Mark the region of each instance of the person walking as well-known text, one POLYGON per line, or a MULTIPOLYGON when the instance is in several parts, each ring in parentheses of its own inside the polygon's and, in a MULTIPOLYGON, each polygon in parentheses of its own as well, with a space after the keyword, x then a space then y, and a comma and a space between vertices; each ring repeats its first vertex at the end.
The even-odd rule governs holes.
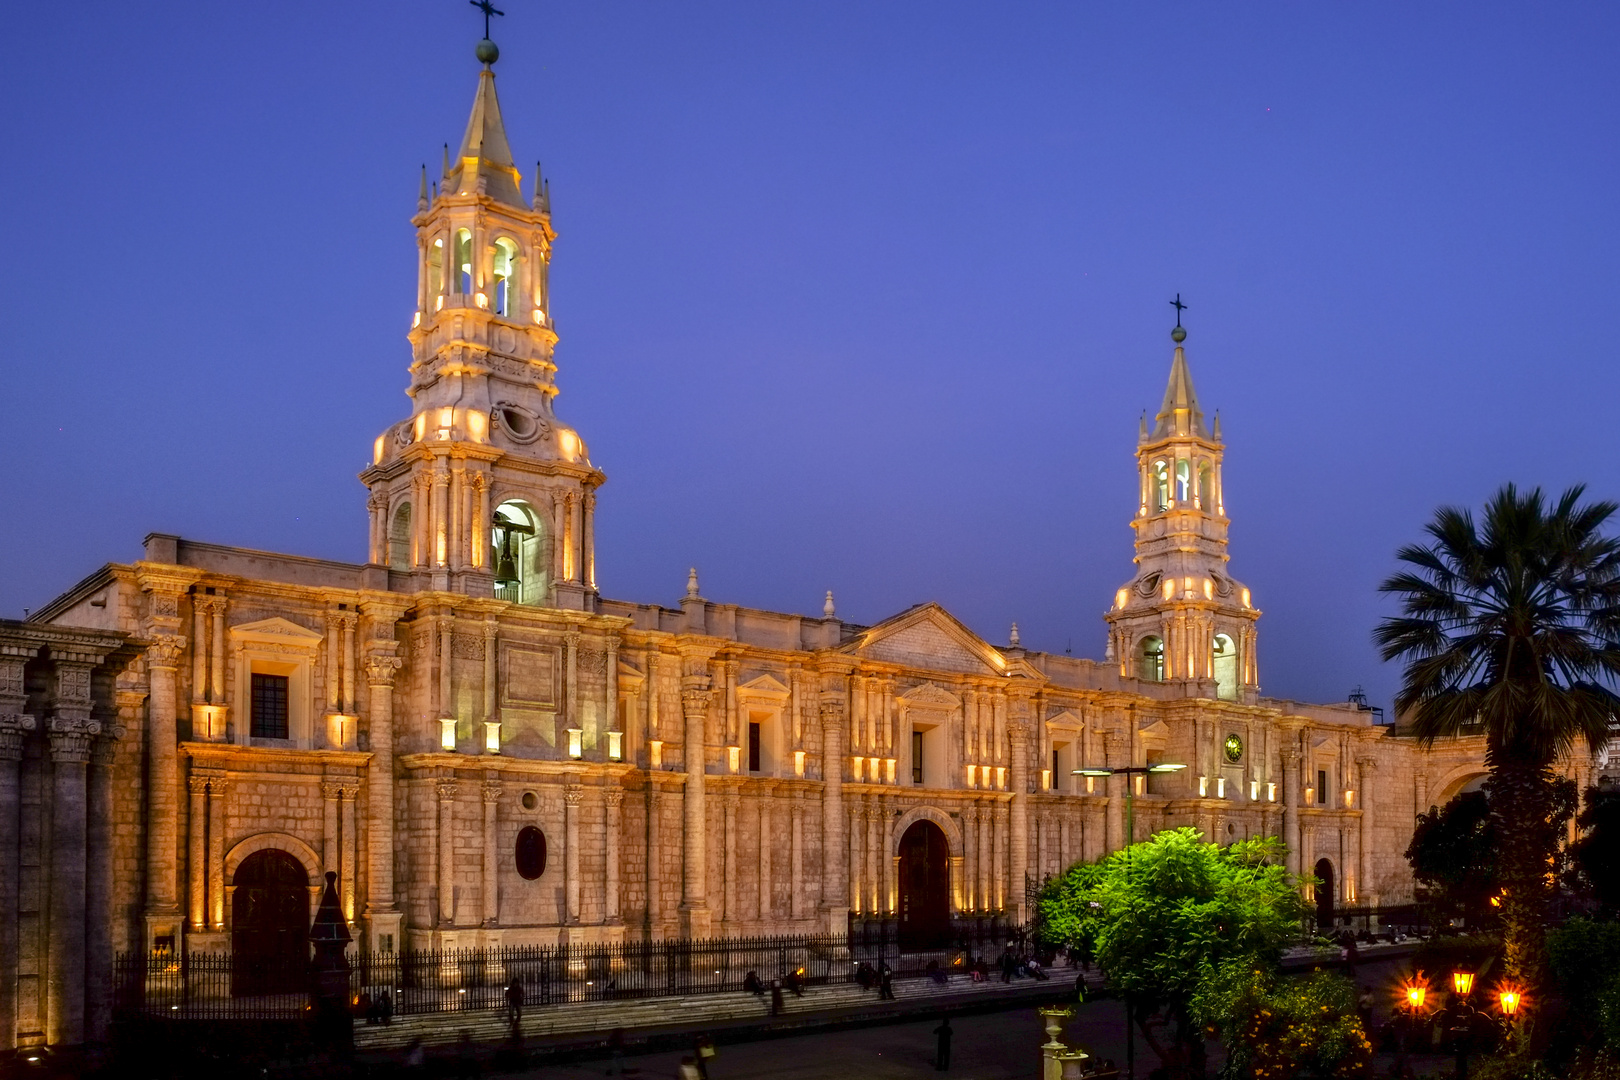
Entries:
POLYGON ((881 965, 879 978, 880 1000, 894 1000, 895 996, 893 988, 893 969, 884 961, 881 965))
POLYGON ((510 981, 505 991, 505 996, 507 1007, 507 1018, 515 1037, 520 1031, 525 994, 521 981, 515 975, 510 981))
POLYGON ((942 1022, 934 1031, 937 1037, 937 1045, 935 1067, 937 1071, 945 1071, 949 1070, 953 1031, 947 1014, 942 1017, 942 1022))

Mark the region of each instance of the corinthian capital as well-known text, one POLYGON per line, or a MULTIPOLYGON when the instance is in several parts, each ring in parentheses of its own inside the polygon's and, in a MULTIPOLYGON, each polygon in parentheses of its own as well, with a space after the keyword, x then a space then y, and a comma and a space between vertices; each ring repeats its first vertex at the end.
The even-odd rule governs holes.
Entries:
POLYGON ((186 639, 180 634, 157 634, 152 639, 146 651, 146 658, 149 668, 158 669, 173 669, 177 667, 186 645, 186 639))
POLYGON ((820 717, 823 725, 836 727, 842 723, 845 711, 845 703, 842 697, 835 692, 823 692, 819 704, 820 717))
POLYGON ((402 666, 402 659, 395 656, 379 654, 371 654, 364 659, 367 682, 374 686, 392 686, 397 672, 402 666))

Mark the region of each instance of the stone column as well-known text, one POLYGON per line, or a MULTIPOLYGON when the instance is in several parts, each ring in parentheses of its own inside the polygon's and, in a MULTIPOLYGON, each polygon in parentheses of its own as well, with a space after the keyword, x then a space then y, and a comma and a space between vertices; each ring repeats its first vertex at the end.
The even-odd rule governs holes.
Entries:
POLYGON ((992 836, 994 812, 994 803, 985 803, 978 808, 977 820, 978 832, 976 848, 977 878, 977 895, 981 909, 990 910, 994 907, 993 883, 995 878, 994 868, 994 852, 992 836))
POLYGON ((844 816, 842 793, 842 780, 844 704, 841 696, 835 692, 823 692, 820 702, 822 745, 822 900, 823 932, 842 933, 847 923, 847 902, 837 883, 845 879, 843 843, 844 816))
POLYGON ((737 881, 739 874, 737 844, 737 815, 739 795, 735 788, 727 788, 722 796, 724 850, 723 855, 722 924, 726 929, 726 936, 731 936, 739 914, 737 903, 737 881))
POLYGON ((874 796, 865 806, 866 830, 866 906, 871 913, 882 916, 884 907, 882 893, 881 866, 883 859, 881 836, 882 813, 879 800, 874 796))
POLYGON ((451 542, 448 518, 450 477, 445 459, 440 457, 435 463, 435 469, 432 479, 433 503, 432 525, 429 537, 431 549, 429 564, 436 569, 444 569, 447 564, 448 546, 451 542))
POLYGON ((481 786, 483 811, 482 836, 482 925, 487 928, 496 928, 499 922, 498 869, 499 865, 498 828, 498 806, 504 790, 500 779, 486 779, 481 786))
POLYGON ((1283 808, 1282 817, 1282 838, 1287 847, 1286 867, 1289 874, 1300 875, 1301 861, 1298 798, 1300 755, 1295 731, 1287 731, 1284 736, 1286 740, 1281 750, 1283 808))
POLYGON ((332 780, 323 780, 320 785, 323 798, 323 838, 322 861, 323 872, 339 872, 341 882, 341 860, 339 848, 339 804, 342 794, 342 787, 339 782, 332 780))
POLYGON ((191 931, 202 932, 207 924, 206 899, 206 814, 208 777, 194 773, 189 779, 190 800, 188 862, 189 890, 189 920, 191 931))
POLYGON ((326 625, 326 713, 330 715, 342 712, 341 659, 341 626, 336 610, 327 612, 326 625))
POLYGON ((223 933, 225 912, 223 879, 225 848, 225 801, 227 782, 222 776, 210 779, 208 795, 208 882, 207 886, 210 930, 223 933))
POLYGON ((583 788, 576 784, 569 784, 565 789, 565 883, 566 921, 571 925, 578 924, 581 916, 580 849, 580 810, 583 800, 583 788))
POLYGON ((594 542, 595 495, 594 491, 587 489, 583 496, 581 557, 583 562, 582 582, 589 588, 595 588, 594 542))
POLYGON ((621 813, 624 790, 614 785, 604 792, 605 810, 605 921, 610 924, 618 924, 621 920, 620 875, 620 843, 621 813))
POLYGON ((366 908, 368 940, 372 951, 380 951, 380 936, 394 936, 402 917, 395 907, 394 884, 394 807, 395 786, 392 724, 393 682, 403 660, 392 654, 397 645, 392 641, 373 641, 364 662, 368 688, 368 711, 370 759, 368 766, 367 845, 368 871, 366 908))
POLYGON ((438 801, 438 860, 437 875, 439 926, 452 928, 455 924, 454 847, 454 804, 458 788, 455 780, 439 780, 436 786, 438 801))
POLYGON ((155 634, 146 654, 150 691, 148 714, 147 838, 147 916, 149 940, 154 926, 163 925, 178 929, 179 905, 177 875, 178 847, 178 773, 176 722, 176 668, 184 647, 184 638, 177 634, 155 634))
POLYGON ((1377 760, 1368 756, 1356 759, 1358 770, 1357 802, 1360 812, 1358 837, 1359 849, 1359 863, 1357 887, 1357 903, 1364 906, 1378 906, 1379 898, 1374 883, 1373 857, 1374 851, 1374 801, 1371 796, 1371 784, 1377 769, 1377 760))
MULTIPOLYGON (((192 596, 193 621, 191 641, 192 663, 192 701, 199 704, 208 702, 208 629, 207 606, 200 585, 192 596)), ((193 738, 206 737, 204 733, 194 732, 193 738)))
POLYGON ((19 821, 20 801, 19 772, 24 733, 34 727, 34 719, 20 712, 26 700, 23 690, 24 655, 0 656, 0 1050, 8 1050, 15 1045, 16 1017, 16 979, 19 943, 17 918, 19 866, 19 821))
POLYGON ((49 739, 52 770, 48 958, 48 996, 47 1043, 71 1047, 85 1041, 86 968, 87 772, 92 737, 99 732, 99 725, 88 720, 88 672, 85 668, 84 716, 62 716, 68 711, 59 698, 58 716, 50 721, 49 739))
POLYGON ((479 470, 472 477, 476 500, 476 510, 472 525, 470 542, 472 546, 471 564, 475 568, 484 568, 489 560, 490 544, 487 535, 491 523, 492 515, 490 504, 490 486, 488 474, 479 470))
POLYGON ((1028 744, 1029 726, 1027 701, 1019 699, 1012 702, 1009 730, 1010 746, 1009 781, 1011 790, 1008 888, 1011 899, 1009 909, 1011 921, 1016 924, 1022 924, 1029 851, 1029 794, 1028 744))
POLYGON ((757 798, 758 822, 757 848, 758 900, 758 918, 763 921, 772 918, 772 895, 771 792, 767 789, 757 798))
POLYGON ((803 876, 803 802, 801 793, 796 790, 792 793, 791 812, 790 856, 790 916, 795 920, 801 919, 804 914, 801 896, 803 876))
POLYGON ((355 921, 356 909, 356 869, 358 862, 358 847, 356 801, 359 793, 358 780, 345 780, 340 787, 341 802, 340 855, 340 882, 341 904, 345 920, 351 924, 355 921))
POLYGON ((584 726, 580 723, 578 693, 578 661, 580 634, 577 630, 570 630, 564 633, 565 701, 564 714, 565 728, 578 728, 584 726))
POLYGON ((88 787, 86 842, 85 924, 86 928, 86 1035, 91 1042, 104 1042, 109 1034, 112 1017, 113 966, 111 889, 113 873, 112 850, 112 770, 116 749, 115 739, 124 733, 122 727, 115 726, 110 734, 92 740, 88 787))
POLYGON ((964 910, 970 912, 979 910, 977 859, 978 831, 977 824, 979 811, 976 804, 970 802, 964 805, 961 816, 963 840, 963 866, 962 905, 964 910))
MULTIPOLYGON (((1125 791, 1124 785, 1128 778, 1117 775, 1111 775, 1105 778, 1104 784, 1107 798, 1105 824, 1105 854, 1123 849, 1126 844, 1123 798, 1125 791)), ((1109 766, 1122 766, 1130 763, 1123 759, 1126 745, 1124 736, 1118 732, 1104 732, 1105 755, 1109 766)))
POLYGON ((356 648, 355 633, 358 617, 355 612, 343 612, 340 617, 342 628, 342 639, 341 648, 342 662, 341 669, 343 693, 342 698, 342 713, 352 717, 358 713, 358 695, 356 687, 356 648))
POLYGON ((683 764, 685 771, 685 784, 683 796, 683 862, 682 873, 681 936, 689 938, 707 938, 710 930, 710 916, 706 896, 706 861, 705 748, 704 727, 712 692, 709 677, 703 674, 684 674, 682 678, 682 699, 684 726, 683 764))
POLYGON ((649 938, 659 936, 662 930, 664 914, 662 899, 662 828, 661 824, 663 795, 657 775, 653 774, 649 778, 646 794, 646 906, 647 931, 649 938))
POLYGON ((864 831, 862 800, 856 796, 849 808, 848 820, 845 825, 849 838, 848 848, 847 887, 849 899, 849 909, 858 913, 866 913, 862 871, 864 864, 862 853, 862 843, 864 831))

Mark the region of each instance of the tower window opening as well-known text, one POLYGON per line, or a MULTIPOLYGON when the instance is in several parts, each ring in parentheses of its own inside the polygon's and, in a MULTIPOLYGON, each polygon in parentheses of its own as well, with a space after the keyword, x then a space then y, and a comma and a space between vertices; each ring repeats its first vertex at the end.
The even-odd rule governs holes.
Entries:
POLYGON ((1156 512, 1162 512, 1168 509, 1170 504, 1170 485, 1168 465, 1165 461, 1161 460, 1153 463, 1153 489, 1154 493, 1153 504, 1156 512))
POLYGON ((516 284, 517 258, 517 247, 510 239, 502 238, 496 242, 493 261, 494 305, 495 314, 510 317, 515 308, 517 299, 516 284))
POLYGON ((443 239, 435 239, 429 249, 427 263, 427 297, 436 297, 443 292, 444 244, 443 239))
POLYGON ((1201 509, 1207 513, 1214 513, 1213 486, 1213 471, 1207 460, 1199 463, 1198 474, 1198 502, 1201 509))
POLYGON ((1149 636, 1143 640, 1139 653, 1138 676, 1142 681, 1159 682, 1164 681, 1164 642, 1159 636, 1149 636))
POLYGON ((1217 634, 1214 638, 1212 652, 1212 673, 1216 683, 1217 698, 1225 700, 1233 700, 1237 699, 1238 679, 1238 658, 1236 646, 1232 639, 1226 634, 1217 634))
POLYGON ((411 565, 412 531, 411 527, 412 515, 410 503, 403 503, 395 510, 389 532, 388 547, 388 565, 391 570, 400 571, 410 570, 411 565))
POLYGON ((514 500, 501 503, 495 510, 490 529, 491 550, 489 564, 494 570, 494 591, 496 599, 533 606, 544 605, 548 591, 547 558, 542 557, 545 539, 537 516, 526 503, 514 500))
POLYGON ((1191 503, 1191 491, 1190 487, 1191 469, 1190 463, 1185 458, 1177 461, 1175 470, 1176 476, 1176 501, 1181 504, 1191 503))
POLYGON ((456 232, 454 258, 456 291, 464 296, 474 293, 472 238, 470 230, 461 229, 456 232))

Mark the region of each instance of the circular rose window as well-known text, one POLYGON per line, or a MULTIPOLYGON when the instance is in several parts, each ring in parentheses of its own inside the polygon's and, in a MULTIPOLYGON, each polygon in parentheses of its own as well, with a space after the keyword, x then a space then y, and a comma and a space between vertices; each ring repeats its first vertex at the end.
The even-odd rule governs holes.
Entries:
POLYGON ((547 850, 545 838, 541 830, 533 826, 527 826, 519 832, 516 843, 515 858, 516 868, 521 877, 527 880, 537 880, 544 872, 546 866, 547 850))

